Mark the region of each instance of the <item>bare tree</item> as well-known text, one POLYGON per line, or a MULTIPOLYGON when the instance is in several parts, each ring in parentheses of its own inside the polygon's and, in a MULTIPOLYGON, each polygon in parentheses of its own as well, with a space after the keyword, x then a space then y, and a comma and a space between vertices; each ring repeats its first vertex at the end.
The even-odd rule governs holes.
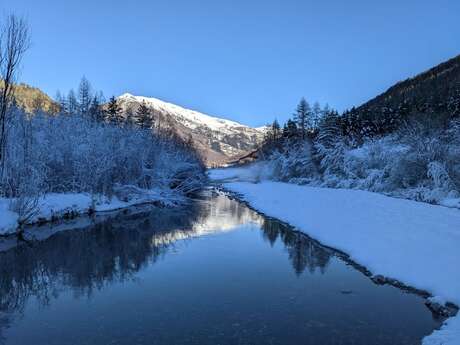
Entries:
POLYGON ((21 61, 24 54, 30 46, 30 38, 28 25, 24 19, 14 15, 10 15, 5 18, 4 23, 0 23, 0 78, 3 84, 0 90, 0 170, 1 176, 3 176, 5 157, 5 153, 7 134, 8 109, 14 97, 14 84, 21 61))

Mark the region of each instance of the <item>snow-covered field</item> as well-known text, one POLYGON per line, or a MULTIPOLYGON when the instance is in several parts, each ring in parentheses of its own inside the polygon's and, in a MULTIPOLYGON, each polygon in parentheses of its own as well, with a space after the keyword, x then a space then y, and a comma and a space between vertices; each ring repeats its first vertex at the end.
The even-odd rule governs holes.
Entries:
MULTIPOLYGON (((213 170, 209 175, 214 180, 235 181, 240 173, 244 182, 228 182, 224 184, 226 188, 239 194, 255 208, 264 213, 289 223, 324 244, 338 249, 350 255, 353 260, 364 266, 374 274, 392 278, 415 288, 425 290, 433 295, 437 301, 448 301, 460 306, 460 210, 407 200, 388 197, 380 194, 365 191, 308 187, 278 182, 263 181, 258 183, 248 182, 248 176, 254 176, 243 168, 213 170)), ((460 315, 449 319, 442 328, 424 339, 423 345, 447 345, 460 344, 460 315)))
MULTIPOLYGON (((65 193, 61 194, 53 193, 47 194, 38 200, 37 209, 34 215, 28 222, 30 224, 58 219, 71 215, 75 215, 86 214, 91 211, 98 212, 112 211, 140 204, 157 202, 163 205, 173 205, 184 200, 181 196, 173 193, 169 190, 149 190, 144 193, 131 198, 127 201, 123 201, 114 196, 110 200, 106 197, 102 196, 95 197, 87 193, 65 193)), ((0 198, 0 235, 7 235, 15 233, 18 225, 18 214, 9 210, 10 200, 0 198)))

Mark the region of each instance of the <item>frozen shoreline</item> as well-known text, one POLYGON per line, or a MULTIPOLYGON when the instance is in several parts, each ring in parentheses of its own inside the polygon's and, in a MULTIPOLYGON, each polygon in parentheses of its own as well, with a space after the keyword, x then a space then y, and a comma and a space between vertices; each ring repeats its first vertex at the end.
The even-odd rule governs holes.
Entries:
MULTIPOLYGON (((460 210, 402 199, 394 198, 366 191, 309 187, 277 182, 262 181, 258 183, 244 182, 224 182, 225 188, 238 194, 255 209, 286 222, 326 245, 337 249, 349 255, 352 260, 365 267, 375 275, 380 275, 397 280, 407 285, 431 293, 433 301, 442 304, 449 302, 460 306, 460 210)), ((447 320, 441 329, 434 332, 423 340, 423 345, 449 345, 460 344, 460 314, 447 320)), ((233 176, 223 176, 222 169, 218 179, 229 177, 235 180, 233 176)))
MULTIPOLYGON (((173 206, 183 202, 184 198, 176 193, 166 190, 154 189, 156 190, 149 190, 125 201, 121 200, 115 196, 110 199, 104 196, 93 196, 87 193, 51 193, 39 198, 36 213, 26 224, 27 226, 37 224, 47 223, 58 220, 71 218, 96 212, 97 213, 113 211, 138 205, 151 203, 166 206, 173 206)), ((18 214, 9 210, 10 199, 0 198, 0 236, 14 236, 18 228, 18 214)))

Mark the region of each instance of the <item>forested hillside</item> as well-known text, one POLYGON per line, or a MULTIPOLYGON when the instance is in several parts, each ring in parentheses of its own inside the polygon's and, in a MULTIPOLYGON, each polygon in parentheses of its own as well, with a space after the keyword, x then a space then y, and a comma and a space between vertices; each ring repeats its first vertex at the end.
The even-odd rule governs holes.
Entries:
POLYGON ((460 116, 460 55, 459 55, 424 72, 414 77, 398 83, 391 87, 387 91, 362 105, 344 112, 344 117, 348 133, 356 138, 373 136, 391 132, 400 127, 403 123, 412 119, 433 123, 439 126, 448 122, 451 118, 460 116))
POLYGON ((278 180, 319 186, 364 189, 447 206, 460 207, 460 57, 456 57, 418 76, 397 84, 381 95, 359 107, 352 109, 341 114, 327 107, 321 108, 317 103, 313 107, 303 98, 297 107, 294 117, 285 123, 283 128, 275 121, 266 136, 264 145, 259 152, 259 175, 278 180))

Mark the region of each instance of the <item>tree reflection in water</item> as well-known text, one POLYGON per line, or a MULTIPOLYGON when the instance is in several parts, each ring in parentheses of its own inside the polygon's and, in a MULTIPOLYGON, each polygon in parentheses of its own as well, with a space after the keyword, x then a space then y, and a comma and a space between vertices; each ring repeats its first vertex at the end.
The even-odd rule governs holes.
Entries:
POLYGON ((314 273, 318 267, 320 273, 325 273, 326 268, 333 253, 333 251, 323 247, 303 234, 292 230, 291 227, 278 221, 271 219, 265 219, 262 226, 263 233, 263 237, 273 246, 278 239, 283 243, 289 255, 289 258, 296 274, 301 275, 307 267, 310 273, 314 273))
POLYGON ((103 221, 84 229, 59 232, 45 240, 28 245, 21 245, 0 253, 0 340, 4 329, 10 325, 15 315, 20 315, 28 299, 34 296, 41 305, 46 306, 64 289, 71 290, 76 298, 85 297, 90 298, 95 289, 99 290, 116 282, 135 279, 136 273, 144 267, 152 264, 167 253, 175 241, 220 231, 229 231, 247 223, 256 223, 261 227, 263 236, 272 246, 277 240, 281 240, 287 250, 290 261, 296 274, 301 275, 307 267, 309 272, 314 272, 318 268, 323 274, 333 253, 301 234, 293 231, 287 226, 275 220, 266 219, 246 206, 223 195, 215 195, 197 201, 186 207, 178 210, 156 209, 126 214, 120 213, 103 221))
POLYGON ((155 209, 145 212, 127 215, 122 213, 86 229, 59 232, 47 239, 30 245, 21 245, 0 254, 0 339, 3 329, 9 325, 14 314, 20 314, 29 298, 34 296, 42 306, 48 305, 53 298, 57 298, 62 288, 72 289, 75 297, 85 296, 90 297, 94 289, 100 289, 117 281, 123 281, 135 278, 135 273, 148 264, 153 263, 166 251, 171 242, 155 241, 158 237, 175 235, 184 239, 194 223, 204 216, 203 212, 207 208, 200 207, 200 203, 195 203, 186 209, 176 210, 155 209))

